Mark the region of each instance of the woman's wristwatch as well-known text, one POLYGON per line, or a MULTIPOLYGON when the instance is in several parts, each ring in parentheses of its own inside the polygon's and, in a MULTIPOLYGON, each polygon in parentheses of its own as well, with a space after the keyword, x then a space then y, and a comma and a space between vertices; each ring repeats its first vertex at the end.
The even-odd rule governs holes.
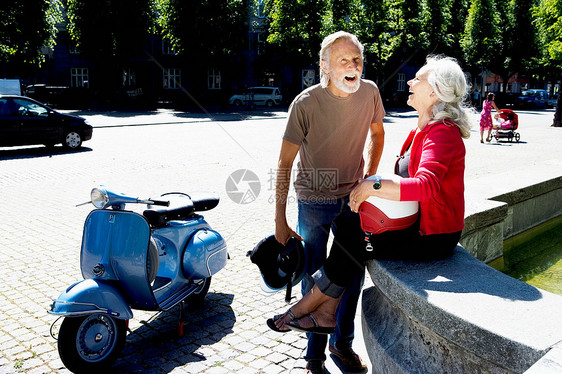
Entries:
POLYGON ((375 175, 372 177, 374 181, 373 185, 373 189, 375 190, 379 190, 382 186, 381 179, 381 177, 377 175, 375 175))

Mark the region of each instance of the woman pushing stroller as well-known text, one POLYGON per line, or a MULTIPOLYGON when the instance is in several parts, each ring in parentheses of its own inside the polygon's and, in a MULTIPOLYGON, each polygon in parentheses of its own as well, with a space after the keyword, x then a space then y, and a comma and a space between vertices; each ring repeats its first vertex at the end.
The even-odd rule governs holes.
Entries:
POLYGON ((481 138, 480 142, 484 143, 483 137, 484 131, 489 131, 486 138, 486 142, 490 142, 491 140, 492 131, 493 127, 493 123, 491 113, 493 108, 499 115, 500 111, 496 105, 494 101, 495 97, 495 93, 488 93, 484 102, 483 103, 480 119, 480 132, 481 138))

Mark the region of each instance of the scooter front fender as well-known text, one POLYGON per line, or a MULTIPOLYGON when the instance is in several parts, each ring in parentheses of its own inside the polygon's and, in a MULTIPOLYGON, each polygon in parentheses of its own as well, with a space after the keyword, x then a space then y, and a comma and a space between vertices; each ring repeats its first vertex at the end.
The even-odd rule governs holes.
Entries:
POLYGON ((128 304, 122 295, 112 286, 108 283, 93 279, 86 279, 70 286, 56 299, 52 302, 50 314, 66 316, 73 316, 86 315, 94 313, 104 313, 120 319, 131 319, 133 314, 128 304))

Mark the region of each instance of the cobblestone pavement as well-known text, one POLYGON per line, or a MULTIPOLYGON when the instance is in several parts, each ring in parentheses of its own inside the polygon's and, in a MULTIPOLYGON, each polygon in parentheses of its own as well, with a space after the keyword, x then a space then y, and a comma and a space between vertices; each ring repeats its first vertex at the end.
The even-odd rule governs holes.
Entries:
MULTIPOLYGON (((79 267, 79 251, 84 220, 92 205, 74 206, 89 200, 90 188, 103 184, 122 192, 140 196, 152 196, 169 191, 215 191, 222 197, 219 206, 205 214, 207 221, 226 238, 231 258, 226 268, 214 276, 205 304, 184 314, 185 336, 177 337, 178 308, 162 313, 135 311, 124 351, 114 366, 114 373, 274 373, 301 372, 304 365, 302 358, 306 342, 303 334, 276 334, 266 327, 265 318, 286 308, 282 294, 266 295, 259 289, 257 268, 246 258, 246 253, 263 237, 273 232, 273 179, 286 113, 231 115, 215 115, 211 118, 164 110, 150 113, 83 113, 95 127, 93 138, 78 152, 65 152, 60 147, 48 152, 44 147, 0 148, 0 188, 2 192, 0 250, 3 267, 0 284, 0 373, 28 372, 35 373, 67 372, 59 358, 55 339, 51 337, 50 328, 57 318, 46 313, 50 303, 69 285, 82 279, 79 267), (250 169, 260 178, 261 190, 256 200, 243 205, 236 203, 227 196, 225 184, 230 174, 239 169, 250 169)), ((561 129, 551 129, 552 115, 551 111, 524 112, 521 116, 521 144, 480 144, 477 132, 467 143, 467 177, 475 179, 495 172, 515 172, 518 164, 531 165, 548 159, 561 160, 561 129)), ((380 171, 390 170, 405 134, 415 125, 415 112, 392 113, 385 119, 387 138, 380 171)), ((289 220, 295 222, 296 204, 292 200, 289 207, 289 220)), ((328 359, 328 370, 338 374, 339 369, 328 359)), ((354 345, 362 350, 360 334, 354 345)))

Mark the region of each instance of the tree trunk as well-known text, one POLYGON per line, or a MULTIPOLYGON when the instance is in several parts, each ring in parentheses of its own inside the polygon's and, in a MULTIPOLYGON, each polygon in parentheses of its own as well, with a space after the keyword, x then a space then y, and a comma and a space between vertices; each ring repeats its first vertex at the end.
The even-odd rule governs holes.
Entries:
POLYGON ((561 100, 561 96, 559 93, 559 98, 558 98, 552 126, 555 127, 562 127, 562 111, 561 100))
POLYGON ((562 93, 560 89, 559 88, 558 96, 554 118, 552 126, 555 127, 562 127, 562 93))

